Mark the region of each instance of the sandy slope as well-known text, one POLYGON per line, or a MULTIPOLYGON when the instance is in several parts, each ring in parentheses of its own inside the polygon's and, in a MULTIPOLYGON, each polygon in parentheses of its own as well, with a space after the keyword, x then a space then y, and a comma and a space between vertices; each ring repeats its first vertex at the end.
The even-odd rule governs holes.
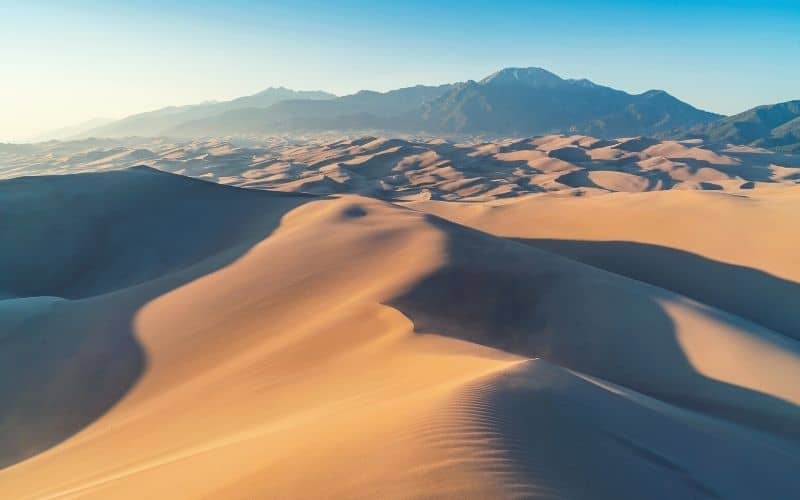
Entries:
POLYGON ((99 174, 0 182, 0 203, 6 215, 0 266, 5 277, 0 283, 0 325, 10 325, 0 338, 1 396, 3 442, 21 435, 15 446, 4 446, 0 485, 8 498, 264 498, 378 497, 713 498, 790 498, 799 492, 800 441, 800 349, 797 342, 763 327, 670 292, 395 205, 364 197, 312 198, 234 189, 142 169, 99 174))
POLYGON ((800 233, 795 228, 800 207, 800 188, 792 186, 775 186, 764 190, 737 190, 729 193, 674 191, 633 194, 615 194, 586 198, 534 196, 487 204, 417 203, 412 206, 476 228, 579 260, 608 270, 663 287, 759 323, 800 340, 800 309, 794 306, 800 301, 800 258, 797 253, 800 242, 800 233))

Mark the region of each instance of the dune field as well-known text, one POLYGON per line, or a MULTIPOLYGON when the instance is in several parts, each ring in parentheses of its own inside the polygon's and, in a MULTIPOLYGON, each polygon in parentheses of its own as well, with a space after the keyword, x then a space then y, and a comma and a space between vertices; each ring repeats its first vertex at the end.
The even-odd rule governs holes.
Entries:
POLYGON ((569 499, 800 498, 800 240, 800 156, 747 147, 637 138, 602 140, 586 136, 549 136, 505 140, 349 137, 285 138, 172 142, 166 139, 94 140, 0 147, 0 499, 262 498, 565 498, 569 499))
POLYGON ((609 192, 638 192, 677 189, 696 190, 746 190, 777 185, 795 185, 800 179, 800 156, 750 147, 703 143, 699 140, 663 141, 642 137, 605 140, 580 135, 491 140, 465 136, 461 140, 424 137, 393 138, 324 136, 213 139, 176 142, 163 138, 95 139, 67 142, 56 141, 27 145, 0 145, 0 179, 29 175, 43 175, 114 170, 140 165, 238 187, 321 194, 357 194, 391 200, 485 201, 548 192, 582 195, 609 192))

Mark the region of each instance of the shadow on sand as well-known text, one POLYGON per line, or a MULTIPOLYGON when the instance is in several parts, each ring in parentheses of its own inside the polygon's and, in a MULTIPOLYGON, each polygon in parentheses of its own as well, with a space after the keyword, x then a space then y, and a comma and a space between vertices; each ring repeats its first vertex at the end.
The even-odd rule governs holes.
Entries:
POLYGON ((0 327, 8 325, 0 334, 0 469, 48 449, 80 431, 117 403, 131 389, 146 368, 147 359, 132 330, 135 314, 151 300, 232 263, 276 229, 285 213, 317 197, 232 188, 142 167, 106 173, 21 178, 0 182, 0 210, 4 217, 0 234, 0 298, 0 327), (15 319, 21 309, 17 305, 40 301, 43 306, 15 319))
POLYGON ((592 241, 545 239, 514 239, 519 242, 625 276, 661 287, 754 322, 800 341, 800 284, 752 268, 730 264, 706 258, 693 253, 662 246, 622 241, 592 241))
MULTIPOLYGON (((540 357, 556 364, 607 380, 673 404, 795 439, 800 439, 800 407, 770 395, 706 377, 694 368, 676 339, 675 325, 655 299, 670 298, 668 292, 540 251, 510 240, 493 237, 431 216, 429 221, 450 235, 447 250, 449 263, 388 303, 412 319, 417 332, 439 334, 477 343, 528 357, 540 357)), ((710 280, 708 293, 737 279, 735 275, 718 284, 710 280)), ((731 323, 739 319, 721 315, 715 320, 731 323)), ((785 339, 790 348, 800 350, 793 339, 785 339)), ((737 328, 752 328, 738 323, 737 328)))

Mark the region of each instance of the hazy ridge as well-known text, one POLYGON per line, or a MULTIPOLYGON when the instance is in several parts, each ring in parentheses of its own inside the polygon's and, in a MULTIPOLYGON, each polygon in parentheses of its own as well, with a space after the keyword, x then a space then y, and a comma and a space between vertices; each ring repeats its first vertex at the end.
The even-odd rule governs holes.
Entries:
POLYGON ((541 68, 507 68, 480 80, 434 86, 416 86, 384 92, 362 91, 352 95, 337 97, 321 92, 297 92, 286 89, 270 89, 255 95, 226 102, 169 108, 131 116, 108 125, 83 132, 80 137, 168 136, 191 137, 332 131, 382 130, 391 132, 462 133, 485 133, 499 135, 528 135, 552 133, 581 133, 605 137, 662 134, 711 122, 721 116, 694 108, 662 91, 655 90, 633 95, 585 80, 563 79, 541 68))

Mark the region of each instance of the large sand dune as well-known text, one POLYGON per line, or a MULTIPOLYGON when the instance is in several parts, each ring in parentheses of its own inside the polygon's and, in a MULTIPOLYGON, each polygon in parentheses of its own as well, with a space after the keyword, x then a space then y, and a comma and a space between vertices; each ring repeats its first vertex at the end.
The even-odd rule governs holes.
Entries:
MULTIPOLYGON (((99 173, 0 181, 0 367, 0 444, 0 489, 6 498, 654 498, 792 498, 800 495, 800 348, 790 306, 769 300, 790 300, 798 279, 786 238, 798 190, 777 185, 754 196, 676 191, 577 198, 550 194, 487 204, 415 203, 410 208, 363 196, 316 197, 222 186, 145 168, 99 173), (735 291, 713 294, 693 268, 681 281, 668 278, 687 257, 655 254, 649 275, 642 265, 608 265, 601 254, 559 243, 602 238, 677 250, 719 265, 713 278, 732 288, 729 268, 748 267, 744 275, 771 289, 748 303, 735 291), (490 234, 449 222, 426 211, 494 233, 490 234), (720 212, 742 218, 724 227, 720 212), (724 243, 734 233, 743 247, 724 243), (743 243, 761 237, 764 245, 743 243)), ((379 179, 398 164, 438 165, 431 150, 413 158, 390 151, 365 157, 353 149, 348 169, 379 179)), ((542 170, 575 160, 590 139, 535 139, 538 153, 525 152, 542 170)), ((317 164, 336 147, 302 148, 294 154, 317 164)), ((483 145, 470 151, 490 154, 498 146, 483 145)), ((625 142, 631 150, 658 146, 625 142)))

